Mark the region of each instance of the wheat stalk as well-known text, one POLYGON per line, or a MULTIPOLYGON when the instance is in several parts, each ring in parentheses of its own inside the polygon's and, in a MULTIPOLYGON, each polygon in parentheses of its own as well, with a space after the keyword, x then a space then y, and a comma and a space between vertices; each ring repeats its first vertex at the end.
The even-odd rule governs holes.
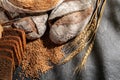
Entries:
POLYGON ((87 59, 91 52, 93 47, 94 41, 92 41, 88 46, 88 48, 81 62, 79 66, 76 67, 75 72, 76 73, 78 73, 84 66, 87 61, 87 59))
POLYGON ((85 28, 75 39, 72 43, 73 44, 69 47, 76 45, 79 45, 79 47, 68 56, 61 62, 63 64, 69 61, 78 54, 85 48, 88 43, 88 41, 87 41, 90 37, 91 33, 94 31, 96 24, 96 20, 97 18, 96 17, 100 4, 101 1, 99 0, 97 2, 95 11, 94 11, 90 21, 85 28))
POLYGON ((90 41, 92 41, 89 46, 87 51, 86 52, 84 57, 83 58, 81 63, 76 67, 75 72, 76 73, 77 73, 82 70, 82 69, 84 66, 86 62, 88 57, 90 54, 92 50, 95 38, 97 30, 98 30, 98 27, 100 23, 103 13, 105 7, 106 1, 107 0, 104 0, 102 4, 101 5, 100 11, 96 25, 95 31, 93 32, 94 36, 93 35, 93 40, 90 41))

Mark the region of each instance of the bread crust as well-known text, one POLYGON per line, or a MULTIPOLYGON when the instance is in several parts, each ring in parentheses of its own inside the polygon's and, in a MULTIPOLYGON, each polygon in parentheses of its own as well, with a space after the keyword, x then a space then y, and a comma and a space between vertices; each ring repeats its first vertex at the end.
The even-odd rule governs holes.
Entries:
POLYGON ((62 44, 66 42, 71 39, 72 39, 80 33, 85 27, 89 21, 92 13, 93 9, 92 7, 89 8, 84 10, 71 13, 62 17, 53 23, 50 28, 50 38, 54 43, 58 44, 62 44))
POLYGON ((12 80, 13 73, 14 65, 14 61, 10 58, 6 56, 0 56, 0 80, 12 80))
POLYGON ((0 39, 5 40, 12 40, 17 41, 17 43, 20 49, 21 57, 24 55, 22 44, 20 37, 16 36, 5 36, 5 37, 0 39))
POLYGON ((6 56, 12 59, 14 64, 14 71, 15 69, 15 65, 14 54, 12 50, 3 48, 0 48, 0 56, 6 56))
POLYGON ((10 0, 12 1, 8 0, 0 0, 0 3, 2 3, 1 7, 2 7, 7 10, 11 12, 27 13, 31 13, 44 12, 51 10, 61 4, 64 0, 50 0, 52 1, 48 0, 20 0, 22 1, 18 0, 10 0), (48 3, 49 2, 51 3, 48 3))
POLYGON ((8 28, 4 29, 3 33, 3 37, 8 36, 19 36, 21 40, 23 48, 23 50, 25 50, 26 44, 26 36, 24 31, 20 29, 15 29, 11 28, 7 29, 8 28))
POLYGON ((8 39, 6 38, 2 38, 2 40, 0 40, 0 44, 5 43, 3 44, 14 45, 17 52, 16 55, 18 55, 20 62, 21 64, 22 58, 20 48, 18 42, 15 40, 8 39))
POLYGON ((79 11, 84 10, 90 7, 91 5, 91 0, 66 0, 68 1, 64 1, 61 5, 57 7, 53 10, 52 11, 49 17, 49 21, 50 20, 60 17, 61 17, 68 14, 79 11))
POLYGON ((10 57, 12 59, 14 59, 14 55, 12 50, 3 48, 0 48, 0 57, 2 55, 10 57))
POLYGON ((6 44, 2 42, 1 41, 0 48, 8 49, 12 50, 14 54, 14 58, 15 64, 16 66, 20 65, 20 61, 19 57, 17 53, 16 46, 15 46, 12 44, 6 44), (3 44, 2 45, 2 43, 3 43, 3 44))

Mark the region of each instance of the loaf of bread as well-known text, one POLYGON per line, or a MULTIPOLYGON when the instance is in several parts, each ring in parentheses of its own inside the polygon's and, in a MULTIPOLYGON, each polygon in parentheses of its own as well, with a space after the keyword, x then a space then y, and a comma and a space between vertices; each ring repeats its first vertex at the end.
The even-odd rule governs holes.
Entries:
POLYGON ((38 16, 32 16, 32 19, 36 26, 36 28, 40 37, 44 35, 43 34, 45 33, 47 26, 46 28, 46 24, 48 19, 48 14, 42 14, 38 16))
POLYGON ((55 18, 63 16, 71 13, 74 12, 87 9, 87 8, 91 6, 91 0, 65 0, 65 2, 64 2, 59 6, 54 9, 51 13, 49 17, 49 20, 55 19, 55 18))
POLYGON ((48 18, 48 14, 41 14, 37 16, 27 17, 23 18, 15 22, 14 23, 15 28, 21 29, 25 31, 26 35, 26 38, 29 40, 34 40, 39 38, 45 33, 46 29, 46 23, 48 18))
POLYGON ((25 31, 25 33, 29 33, 35 31, 36 31, 35 25, 30 17, 27 17, 23 18, 13 23, 16 28, 21 29, 25 31))
POLYGON ((10 25, 5 25, 6 23, 9 22, 9 18, 5 10, 0 7, 0 25, 4 25, 4 26, 1 26, 5 28, 10 28, 12 26, 10 25))
POLYGON ((21 29, 25 31, 26 35, 27 35, 26 38, 30 40, 33 40, 37 38, 41 38, 40 37, 37 33, 37 30, 34 23, 30 17, 26 17, 24 18, 23 18, 15 22, 14 23, 15 28, 21 29), (32 36, 29 36, 29 33, 31 33, 34 32, 36 34, 32 36))
MULTIPOLYGON (((4 28, 3 34, 1 39, 0 40, 0 49, 7 50, 5 49, 13 51, 9 53, 11 53, 12 53, 14 57, 12 57, 14 60, 16 66, 19 66, 20 65, 22 61, 22 57, 23 57, 26 44, 26 40, 25 33, 23 30, 19 29, 8 28, 4 28)), ((6 57, 7 55, 8 53, 6 53, 6 57)), ((2 52, 1 54, 3 55, 2 52)))
POLYGON ((63 0, 0 0, 0 3, 2 3, 1 7, 2 7, 11 12, 16 12, 25 13, 23 12, 30 13, 41 12, 45 12, 54 8, 59 5, 59 4, 63 2, 63 0))
POLYGON ((90 7, 90 0, 89 0, 87 4, 87 2, 85 4, 85 1, 86 1, 88 0, 82 1, 83 0, 71 0, 69 1, 69 0, 67 1, 62 4, 52 12, 49 19, 50 27, 50 37, 51 41, 52 41, 57 44, 61 44, 64 43, 78 35, 82 29, 86 26, 90 19, 91 15, 93 11, 93 6, 91 5, 90 7), (69 10, 66 10, 66 6, 67 8, 69 10), (67 5, 72 5, 70 6, 67 5), (82 3, 83 2, 83 5, 82 3))

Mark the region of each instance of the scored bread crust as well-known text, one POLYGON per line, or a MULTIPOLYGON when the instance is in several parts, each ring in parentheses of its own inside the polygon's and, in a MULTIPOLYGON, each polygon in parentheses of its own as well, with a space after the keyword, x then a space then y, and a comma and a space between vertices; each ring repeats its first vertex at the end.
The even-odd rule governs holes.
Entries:
MULTIPOLYGON (((54 5, 50 7, 47 8, 49 9, 44 9, 42 10, 38 9, 32 10, 34 9, 25 9, 25 6, 23 9, 23 7, 20 7, 16 5, 13 5, 16 3, 12 4, 14 2, 12 0, 12 3, 8 0, 0 0, 0 2, 2 5, 0 6, 7 10, 11 12, 15 12, 24 13, 32 13, 41 12, 45 12, 50 10, 56 7, 61 4, 64 0, 58 0, 58 2, 54 5)), ((42 3, 40 4, 39 5, 39 6, 44 4, 42 3)), ((25 5, 25 2, 22 2, 24 3, 24 7, 25 5)), ((43 1, 44 1, 45 0, 43 0, 43 1)), ((47 0, 47 1, 48 1, 49 0, 47 0)), ((35 4, 34 5, 35 7, 35 4)), ((29 6, 30 8, 30 5, 29 6)), ((47 6, 47 5, 46 4, 46 6, 47 6)), ((23 5, 23 4, 22 4, 22 5, 23 5)))
POLYGON ((55 22, 54 23, 51 27, 50 30, 50 37, 51 41, 57 44, 62 44, 66 42, 71 39, 72 39, 80 33, 85 27, 89 21, 92 13, 93 9, 92 7, 88 7, 90 8, 80 11, 74 12, 70 14, 66 15, 59 19, 55 22))
POLYGON ((64 2, 59 6, 57 7, 53 10, 52 11, 49 17, 49 21, 50 20, 61 17, 68 14, 79 11, 84 10, 90 7, 91 5, 91 0, 84 0, 86 1, 82 0, 69 0, 64 2))
POLYGON ((33 10, 45 10, 51 7, 56 5, 59 0, 7 0, 10 2, 14 5, 19 7, 22 8, 33 10))

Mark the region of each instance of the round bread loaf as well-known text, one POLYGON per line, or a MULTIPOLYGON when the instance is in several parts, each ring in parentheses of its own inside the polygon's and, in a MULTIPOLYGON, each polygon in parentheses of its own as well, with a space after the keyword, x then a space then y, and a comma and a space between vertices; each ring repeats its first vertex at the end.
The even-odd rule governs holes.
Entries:
POLYGON ((92 2, 90 1, 92 0, 65 0, 65 2, 64 2, 59 6, 54 9, 51 13, 49 17, 49 20, 51 20, 57 17, 59 17, 69 14, 73 12, 84 10, 90 7, 92 2))
POLYGON ((77 36, 85 27, 89 21, 92 13, 93 11, 93 6, 91 0, 68 0, 64 2, 61 5, 54 9, 50 15, 49 19, 50 31, 50 37, 51 41, 52 41, 57 44, 62 44, 77 36))
POLYGON ((91 16, 92 10, 92 8, 89 8, 89 9, 82 11, 76 12, 65 16, 58 20, 51 26, 50 31, 50 38, 53 42, 57 44, 61 44, 64 43, 78 35, 81 31, 82 30, 83 30, 89 21, 91 16))
POLYGON ((45 12, 54 8, 64 1, 65 0, 0 0, 1 6, 2 7, 9 11, 13 12, 17 12, 24 13, 24 12, 29 13, 41 12, 45 12))
POLYGON ((37 16, 26 17, 22 18, 19 20, 13 23, 15 27, 16 28, 24 30, 26 34, 26 38, 29 40, 34 40, 40 38, 42 35, 43 37, 43 35, 45 32, 47 27, 46 24, 48 18, 48 14, 41 14, 37 16))

